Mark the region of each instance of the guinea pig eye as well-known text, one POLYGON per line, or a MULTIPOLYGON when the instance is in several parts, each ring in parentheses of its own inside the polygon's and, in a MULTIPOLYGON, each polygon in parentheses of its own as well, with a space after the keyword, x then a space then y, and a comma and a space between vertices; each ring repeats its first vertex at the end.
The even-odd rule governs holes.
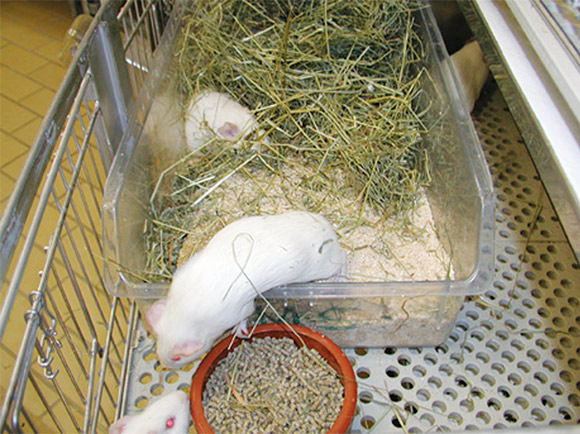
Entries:
POLYGON ((174 361, 179 361, 181 358, 182 357, 176 356, 175 356, 171 359, 174 361))
POLYGON ((167 428, 171 428, 173 427, 175 422, 175 418, 173 417, 169 419, 166 422, 166 426, 167 428))

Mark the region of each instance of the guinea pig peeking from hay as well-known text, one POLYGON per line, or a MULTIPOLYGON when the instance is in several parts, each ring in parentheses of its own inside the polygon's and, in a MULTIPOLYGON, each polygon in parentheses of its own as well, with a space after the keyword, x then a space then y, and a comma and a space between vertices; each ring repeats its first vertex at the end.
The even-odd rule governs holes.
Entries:
POLYGON ((338 238, 329 222, 321 215, 300 211, 293 211, 275 215, 246 217, 231 223, 218 232, 203 249, 197 252, 176 270, 167 297, 154 303, 147 312, 145 320, 157 337, 157 353, 161 364, 170 369, 176 369, 200 357, 208 351, 216 339, 233 326, 233 332, 239 335, 247 334, 247 318, 254 312, 254 300, 257 295, 276 286, 329 278, 344 270, 346 266, 346 253, 339 245, 338 238))
POLYGON ((257 128, 257 122, 249 109, 243 106, 224 93, 206 90, 201 92, 192 98, 186 113, 184 126, 187 146, 192 151, 196 149, 214 137, 227 140, 237 145, 257 128))
POLYGON ((141 433, 156 434, 170 433, 177 434, 187 434, 190 420, 189 405, 189 398, 187 394, 180 390, 167 394, 148 405, 146 409, 141 412, 134 415, 128 415, 121 418, 115 422, 109 427, 108 434, 143 434, 141 433))

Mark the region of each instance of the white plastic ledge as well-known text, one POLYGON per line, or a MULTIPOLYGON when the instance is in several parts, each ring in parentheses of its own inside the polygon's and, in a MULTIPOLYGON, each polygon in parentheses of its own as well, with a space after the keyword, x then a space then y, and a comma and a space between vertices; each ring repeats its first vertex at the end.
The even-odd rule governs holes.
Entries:
POLYGON ((529 149, 532 156, 577 257, 580 261, 580 138, 577 133, 580 122, 580 68, 556 35, 533 0, 474 0, 474 4, 487 28, 489 35, 497 49, 505 70, 511 79, 544 139, 545 148, 540 152, 529 149))

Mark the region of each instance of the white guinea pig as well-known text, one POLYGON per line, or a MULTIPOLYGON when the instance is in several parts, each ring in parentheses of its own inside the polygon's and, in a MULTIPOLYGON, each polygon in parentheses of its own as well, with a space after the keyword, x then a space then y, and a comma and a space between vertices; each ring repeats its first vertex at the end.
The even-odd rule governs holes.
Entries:
POLYGON ((195 254, 176 270, 167 298, 155 302, 146 314, 146 320, 157 336, 157 352, 160 362, 168 368, 175 369, 198 358, 210 349, 215 339, 229 329, 237 325, 235 332, 246 333, 246 318, 254 312, 254 300, 257 294, 279 285, 316 280, 331 277, 346 266, 346 255, 339 245, 338 238, 328 221, 321 215, 297 211, 277 215, 246 217, 229 224, 216 234, 203 249, 195 254))
POLYGON ((477 41, 473 40, 468 42, 458 51, 450 56, 459 74, 462 86, 467 99, 467 103, 469 112, 473 110, 476 101, 479 97, 481 90, 487 79, 489 74, 489 69, 484 59, 483 54, 477 41))
POLYGON ((109 427, 109 434, 141 434, 145 433, 156 434, 162 433, 181 434, 187 433, 190 423, 189 400, 187 394, 182 391, 176 391, 166 395, 152 403, 143 411, 135 415, 125 416, 121 418, 109 427))
POLYGON ((256 128, 257 124, 251 113, 248 109, 232 99, 227 94, 223 93, 204 91, 192 98, 185 117, 185 132, 187 144, 190 150, 194 150, 215 136, 236 143, 246 137, 256 128))

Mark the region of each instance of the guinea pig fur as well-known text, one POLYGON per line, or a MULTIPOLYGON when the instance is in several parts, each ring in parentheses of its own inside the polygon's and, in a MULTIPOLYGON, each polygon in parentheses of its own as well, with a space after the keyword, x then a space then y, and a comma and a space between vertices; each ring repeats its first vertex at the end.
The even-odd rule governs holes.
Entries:
POLYGON ((185 132, 187 144, 191 152, 215 136, 236 143, 245 138, 256 128, 257 123, 249 110, 224 93, 204 91, 192 98, 185 119, 185 132))
POLYGON ((254 300, 257 294, 280 285, 328 278, 343 270, 346 264, 346 254, 339 245, 338 238, 328 221, 321 215, 298 211, 278 215, 245 217, 229 224, 216 234, 203 249, 195 254, 176 270, 167 298, 155 302, 147 312, 145 320, 157 336, 157 352, 160 362, 168 368, 175 369, 198 358, 210 349, 215 339, 237 324, 236 333, 246 333, 246 318, 254 312, 254 300))
POLYGON ((469 112, 471 112, 489 75, 489 69, 484 59, 483 54, 477 41, 473 40, 464 45, 464 47, 450 56, 458 72, 465 95, 467 99, 467 105, 469 112))
POLYGON ((136 415, 124 416, 111 425, 109 429, 109 434, 159 434, 163 433, 180 434, 184 434, 188 432, 190 422, 189 411, 189 400, 187 394, 182 391, 176 391, 166 395, 152 403, 144 410, 136 415))

